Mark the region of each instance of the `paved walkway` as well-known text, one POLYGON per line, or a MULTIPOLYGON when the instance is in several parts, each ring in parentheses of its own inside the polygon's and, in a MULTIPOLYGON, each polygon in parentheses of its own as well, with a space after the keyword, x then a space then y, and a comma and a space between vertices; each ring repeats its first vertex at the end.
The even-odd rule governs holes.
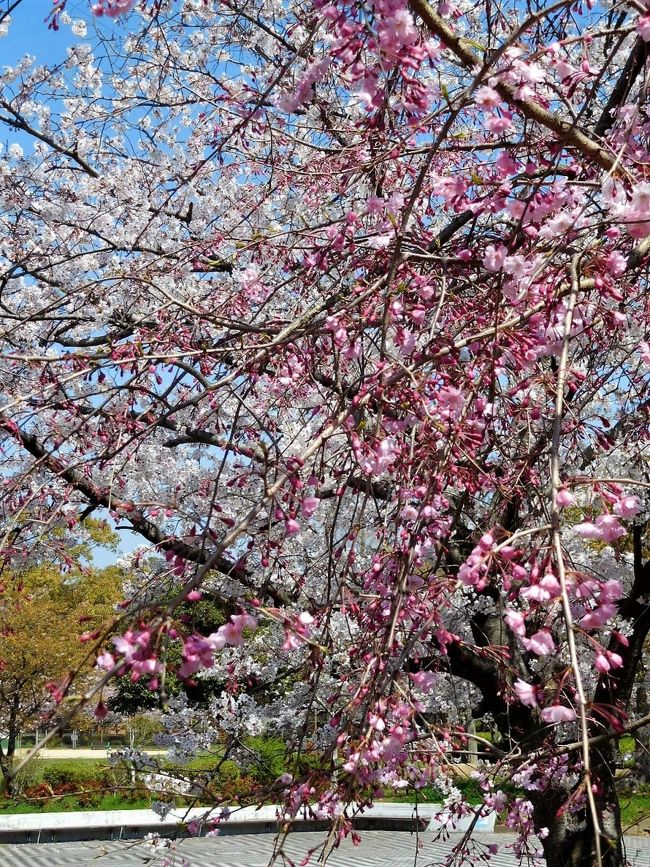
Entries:
MULTIPOLYGON (((0 842, 8 844, 35 844, 109 840, 132 840, 141 839, 152 832, 162 837, 175 835, 179 825, 192 821, 202 823, 211 817, 207 808, 173 809, 163 818, 151 809, 107 811, 91 811, 48 813, 31 813, 0 816, 0 842)), ((412 804, 380 802, 365 810, 355 818, 355 827, 370 830, 410 831, 420 827, 433 835, 440 826, 444 812, 441 804, 427 804, 416 807, 412 804)), ((274 833, 277 829, 277 817, 281 809, 278 804, 234 809, 229 819, 219 831, 222 836, 237 834, 274 833)), ((475 833, 493 833, 495 825, 495 813, 479 817, 473 825, 475 833)), ((298 815, 295 830, 314 832, 327 829, 326 822, 313 823, 311 819, 298 815)), ((455 831, 464 832, 474 823, 474 817, 467 816, 455 821, 455 831)))
MULTIPOLYGON (((10 845, 0 846, 0 864, 4 867, 81 867, 92 864, 96 867, 132 867, 139 865, 164 863, 164 852, 152 861, 152 851, 141 843, 90 842, 10 845)), ((187 839, 179 843, 176 857, 169 861, 176 867, 181 867, 185 860, 193 867, 267 867, 272 856, 275 839, 273 835, 259 834, 206 839, 187 839)), ((362 842, 357 848, 347 839, 332 855, 328 864, 332 867, 414 867, 418 840, 413 834, 385 831, 361 832, 362 842)), ((425 832, 418 837, 421 846, 417 859, 418 867, 464 867, 472 863, 470 852, 452 862, 446 861, 459 835, 446 842, 435 842, 431 833, 425 832)), ((488 863, 493 867, 516 867, 518 862, 509 847, 515 838, 509 834, 479 834, 472 840, 477 854, 493 843, 499 849, 488 863)), ((316 849, 308 867, 317 867, 319 846, 326 840, 323 833, 296 832, 287 838, 283 851, 299 865, 310 850, 316 849)), ((627 839, 627 856, 631 867, 650 867, 650 839, 632 837, 627 839)), ((279 865, 284 862, 280 859, 275 863, 279 865)))
MULTIPOLYGON (((80 749, 64 748, 44 748, 38 752, 38 757, 45 759, 69 759, 73 760, 80 759, 102 759, 106 758, 114 752, 123 748, 119 747, 115 747, 110 750, 102 749, 78 748, 80 749)), ((141 751, 151 755, 165 755, 168 750, 160 749, 146 749, 141 751)), ((16 752, 18 758, 25 755, 29 751, 26 749, 22 749, 16 752)))

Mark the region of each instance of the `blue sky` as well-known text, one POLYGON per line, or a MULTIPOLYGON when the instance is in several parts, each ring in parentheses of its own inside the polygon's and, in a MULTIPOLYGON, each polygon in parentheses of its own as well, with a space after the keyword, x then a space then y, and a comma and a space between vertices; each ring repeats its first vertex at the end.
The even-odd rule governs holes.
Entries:
MULTIPOLYGON (((27 53, 34 55, 39 64, 57 63, 65 60, 67 47, 81 40, 71 34, 69 26, 62 26, 57 32, 49 30, 45 20, 53 5, 51 0, 23 0, 11 14, 12 22, 7 36, 0 41, 0 65, 13 65, 27 53)), ((88 22, 91 15, 89 0, 68 0, 67 9, 72 18, 82 18, 88 22)), ((11 0, 1 0, 0 9, 3 13, 12 4, 11 0)))
MULTIPOLYGON (((0 40, 0 66, 12 66, 26 54, 35 56, 37 64, 53 65, 63 62, 66 58, 68 48, 74 44, 85 41, 95 42, 97 33, 109 35, 117 29, 123 32, 125 28, 129 28, 129 20, 133 16, 125 16, 116 20, 104 17, 98 18, 91 13, 92 0, 67 0, 65 10, 71 19, 81 19, 88 24, 88 36, 84 38, 77 37, 71 32, 70 25, 62 24, 57 32, 48 28, 48 16, 54 6, 52 0, 22 0, 11 13, 11 24, 8 34, 0 40)), ((12 6, 15 0, 0 0, 0 16, 12 6)))

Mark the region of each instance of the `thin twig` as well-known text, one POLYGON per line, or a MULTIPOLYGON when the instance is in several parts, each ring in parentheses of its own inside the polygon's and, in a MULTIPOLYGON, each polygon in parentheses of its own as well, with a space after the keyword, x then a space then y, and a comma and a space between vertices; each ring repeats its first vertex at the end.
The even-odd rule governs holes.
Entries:
POLYGON ((576 646, 573 620, 570 603, 561 537, 560 506, 557 501, 558 491, 562 488, 560 451, 564 404, 564 395, 574 310, 580 286, 579 269, 581 254, 575 254, 571 261, 571 286, 564 318, 562 346, 557 375, 556 395, 551 447, 551 542, 555 557, 557 574, 561 589, 561 602, 566 628, 569 655, 578 699, 583 765, 583 779, 594 829, 596 867, 602 867, 601 834, 599 819, 592 786, 587 708, 587 702, 581 675, 576 646))

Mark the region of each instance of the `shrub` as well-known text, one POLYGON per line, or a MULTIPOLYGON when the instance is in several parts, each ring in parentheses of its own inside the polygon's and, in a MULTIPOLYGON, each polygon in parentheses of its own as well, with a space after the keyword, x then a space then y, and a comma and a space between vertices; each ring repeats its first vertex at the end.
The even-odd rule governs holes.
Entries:
POLYGON ((93 782, 101 782, 110 783, 110 770, 104 762, 95 760, 51 760, 43 760, 43 771, 42 780, 47 783, 53 788, 60 785, 71 783, 79 786, 85 784, 93 782))
MULTIPOLYGON (((186 764, 187 769, 193 771, 215 771, 219 764, 222 759, 222 756, 218 754, 209 754, 196 757, 186 764)), ((164 763, 171 768, 173 767, 173 763, 164 763)))
POLYGON ((271 783, 284 773, 287 767, 287 750, 283 741, 278 738, 258 736, 249 738, 246 742, 246 746, 251 752, 252 766, 249 772, 258 783, 271 783))
POLYGON ((219 766, 218 773, 219 779, 224 782, 237 782, 241 777, 241 771, 238 765, 234 761, 226 760, 219 766))
POLYGON ((237 780, 241 775, 241 770, 238 764, 234 761, 229 759, 225 760, 219 757, 214 756, 210 757, 205 756, 194 759, 190 762, 187 767, 188 772, 194 772, 203 777, 215 776, 220 779, 227 780, 237 780))
POLYGON ((39 784, 43 779, 43 771, 44 761, 38 758, 34 758, 27 763, 16 775, 13 779, 12 789, 14 796, 19 796, 27 789, 39 784))
POLYGON ((331 773, 330 769, 323 767, 323 758, 321 753, 311 748, 307 748, 299 754, 295 754, 292 758, 292 763, 291 772, 299 776, 311 773, 316 773, 320 772, 331 773))

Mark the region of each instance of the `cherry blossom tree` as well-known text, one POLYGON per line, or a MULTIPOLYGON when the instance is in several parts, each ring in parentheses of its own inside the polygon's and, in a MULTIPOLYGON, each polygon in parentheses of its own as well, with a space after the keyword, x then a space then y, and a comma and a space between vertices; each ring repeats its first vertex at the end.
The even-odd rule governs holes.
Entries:
MULTIPOLYGON (((82 20, 59 0, 48 19, 53 30, 70 28, 79 41, 54 69, 27 58, 0 73, 0 115, 7 141, 0 162, 0 275, 3 555, 7 568, 39 539, 54 514, 73 527, 93 513, 141 536, 128 599, 110 633, 97 634, 99 682, 79 700, 90 704, 112 677, 144 678, 164 695, 167 671, 188 682, 213 674, 224 686, 211 705, 215 727, 234 734, 280 720, 298 751, 311 739, 320 767, 274 784, 289 817, 304 806, 333 819, 332 844, 351 831, 351 812, 396 787, 443 786, 455 817, 470 809, 454 791, 450 762, 467 748, 457 694, 501 733, 482 778, 484 809, 502 809, 522 858, 534 856, 539 835, 548 864, 623 866, 624 850, 615 779, 615 739, 649 722, 634 713, 634 691, 650 623, 650 565, 647 548, 650 196, 646 68, 650 13, 643 2, 490 2, 227 0, 99 0, 82 20), (203 597, 228 615, 213 633, 191 628, 180 611, 203 597), (155 575, 136 567, 153 553, 166 559, 155 575), (517 783, 517 796, 498 789, 504 777, 517 783), (265 702, 255 700, 255 682, 264 683, 265 702)), ((202 747, 189 704, 167 702, 167 723, 188 750, 202 747)), ((23 6, 5 2, 0 27, 7 32, 23 6)))

